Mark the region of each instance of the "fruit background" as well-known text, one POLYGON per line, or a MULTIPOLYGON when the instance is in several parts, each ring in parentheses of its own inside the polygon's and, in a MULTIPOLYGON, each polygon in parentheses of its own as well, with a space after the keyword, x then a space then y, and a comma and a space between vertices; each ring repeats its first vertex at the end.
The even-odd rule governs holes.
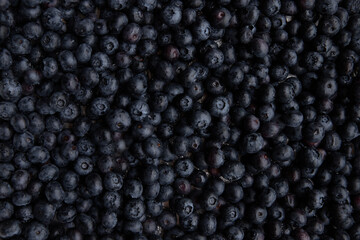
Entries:
POLYGON ((0 240, 25 240, 324 240, 360 240, 360 154, 359 150, 360 94, 359 58, 360 52, 360 0, 0 0, 0 240))

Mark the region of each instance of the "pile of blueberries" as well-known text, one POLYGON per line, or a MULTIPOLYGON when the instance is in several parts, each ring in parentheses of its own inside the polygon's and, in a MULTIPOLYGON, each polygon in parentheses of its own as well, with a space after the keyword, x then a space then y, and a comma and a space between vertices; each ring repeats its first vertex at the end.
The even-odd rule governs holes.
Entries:
POLYGON ((0 240, 25 240, 276 240, 360 240, 360 12, 360 0, 0 0, 0 240))

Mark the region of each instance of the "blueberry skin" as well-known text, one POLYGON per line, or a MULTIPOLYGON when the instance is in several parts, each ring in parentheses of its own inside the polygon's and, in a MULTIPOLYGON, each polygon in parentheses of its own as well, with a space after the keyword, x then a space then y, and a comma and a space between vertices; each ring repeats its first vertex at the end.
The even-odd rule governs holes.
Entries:
POLYGON ((40 181, 44 182, 48 182, 52 180, 56 180, 59 174, 59 168, 52 164, 48 164, 43 166, 42 167, 40 171, 38 176, 40 181))
POLYGON ((144 203, 140 200, 136 199, 132 200, 131 200, 125 204, 125 217, 129 219, 130 220, 136 220, 140 218, 145 212, 145 207, 144 203))
POLYGON ((210 36, 211 30, 211 26, 209 22, 204 19, 199 19, 194 25, 192 29, 192 31, 194 35, 196 40, 199 41, 203 41, 207 40, 210 36))
POLYGON ((162 12, 162 17, 165 23, 169 25, 176 25, 180 22, 182 18, 181 9, 177 6, 174 4, 170 4, 166 6, 165 7, 162 12))
POLYGON ((81 233, 85 234, 89 234, 93 231, 95 226, 94 225, 94 219, 91 217, 83 213, 76 217, 75 222, 76 222, 79 229, 81 233))
POLYGON ((102 72, 108 69, 109 68, 111 63, 110 60, 109 56, 102 52, 97 52, 92 55, 90 62, 92 67, 98 72, 102 72))
POLYGON ((131 118, 129 114, 125 110, 121 109, 117 109, 109 113, 106 118, 109 126, 112 131, 118 131, 122 132, 128 130, 128 129, 131 125, 131 118))
POLYGON ((0 102, 0 108, 1 112, 0 117, 2 120, 8 120, 16 113, 17 109, 16 105, 14 103, 5 101, 1 101, 3 102, 0 102))
POLYGON ((198 227, 201 233, 206 236, 209 236, 214 233, 217 225, 217 221, 215 216, 213 214, 209 213, 205 213, 204 215, 200 216, 200 219, 198 227))
POLYGON ((264 146, 264 140, 260 134, 256 133, 251 133, 253 134, 249 134, 244 137, 243 142, 244 151, 247 153, 255 153, 260 151, 264 146))
POLYGON ((211 69, 217 68, 221 66, 223 64, 224 60, 224 55, 222 51, 218 49, 212 49, 206 53, 204 57, 204 61, 207 67, 208 67, 211 69))
POLYGON ((76 50, 75 54, 76 58, 79 63, 86 63, 90 61, 92 53, 92 48, 89 44, 83 43, 81 44, 80 44, 76 50))
POLYGON ((5 201, 1 201, 0 204, 1 208, 0 213, 1 211, 1 218, 0 216, 1 222, 2 222, 6 220, 11 218, 14 213, 14 206, 9 202, 5 201))
POLYGON ((41 223, 48 224, 51 222, 55 215, 56 210, 54 205, 44 201, 42 201, 37 203, 36 203, 34 207, 34 215, 35 219, 41 222, 41 223))
POLYGON ((14 190, 12 186, 7 182, 3 181, 1 181, 0 184, 0 199, 5 199, 9 197, 10 197, 14 190))
POLYGON ((31 51, 30 41, 25 38, 21 35, 20 34, 16 34, 11 36, 9 41, 7 45, 7 47, 12 54, 17 55, 26 55, 30 53, 31 51))
POLYGON ((40 163, 42 164, 46 162, 47 162, 50 157, 48 150, 43 147, 38 146, 34 146, 29 150, 27 154, 29 161, 36 164, 36 163, 40 163))
POLYGON ((110 109, 110 105, 108 101, 104 98, 98 97, 100 98, 96 98, 91 102, 90 106, 89 111, 91 117, 97 118, 106 114, 110 109))
POLYGON ((8 78, 4 78, 0 83, 0 96, 6 101, 15 102, 19 99, 22 92, 21 86, 19 82, 15 80, 8 78))
POLYGON ((94 25, 93 21, 90 20, 92 19, 86 18, 80 20, 75 22, 74 27, 74 32, 81 37, 85 37, 91 35, 93 31, 94 27, 94 25))
POLYGON ((137 100, 132 103, 130 107, 130 114, 131 118, 135 121, 141 122, 145 120, 145 119, 150 113, 150 109, 147 103, 141 100, 137 100))
POLYGON ((3 70, 8 70, 12 64, 13 62, 13 60, 10 51, 5 48, 0 51, 0 58, 1 62, 0 69, 3 70))
POLYGON ((61 223, 67 223, 71 222, 75 219, 76 215, 76 210, 73 206, 69 205, 66 205, 57 210, 57 217, 61 223))
POLYGON ((239 162, 235 161, 228 161, 224 163, 224 164, 221 168, 221 172, 223 177, 228 181, 236 181, 242 178, 245 172, 245 168, 243 164, 239 162))
POLYGON ((204 110, 199 110, 195 112, 194 111, 192 118, 192 126, 196 129, 204 130, 204 129, 208 128, 211 122, 211 118, 209 112, 208 112, 204 110))
POLYGON ((40 42, 43 49, 47 52, 53 52, 59 48, 60 48, 61 44, 61 40, 60 35, 56 33, 51 31, 48 31, 44 33, 44 34, 41 38, 40 42))
POLYGON ((16 220, 9 220, 2 222, 0 225, 0 237, 6 239, 20 235, 22 231, 21 229, 21 225, 20 221, 16 220))
POLYGON ((71 51, 65 50, 60 53, 58 58, 61 66, 64 71, 68 72, 72 72, 76 70, 77 66, 77 61, 75 57, 71 51))

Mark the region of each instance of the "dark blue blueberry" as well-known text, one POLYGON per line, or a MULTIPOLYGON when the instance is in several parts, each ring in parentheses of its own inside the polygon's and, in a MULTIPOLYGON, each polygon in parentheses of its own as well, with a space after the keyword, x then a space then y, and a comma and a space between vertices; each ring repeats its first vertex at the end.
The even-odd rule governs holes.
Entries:
POLYGON ((0 204, 0 219, 2 223, 3 221, 11 218, 14 213, 14 206, 10 203, 6 201, 1 201, 0 204))
POLYGON ((16 220, 12 219, 14 220, 9 220, 5 221, 0 224, 0 237, 5 239, 9 239, 10 238, 15 237, 21 234, 22 230, 22 226, 20 222, 21 221, 16 220))
POLYGON ((22 89, 20 84, 18 81, 8 78, 4 78, 0 83, 0 95, 5 101, 9 101, 13 102, 17 101, 22 93, 22 89))
POLYGON ((145 215, 145 205, 142 200, 138 199, 132 199, 134 200, 129 200, 125 205, 124 209, 125 217, 130 220, 137 220, 141 218, 144 213, 145 215))
POLYGON ((52 180, 56 180, 58 178, 59 174, 59 168, 54 165, 50 163, 51 164, 47 164, 43 166, 42 166, 38 174, 38 177, 40 181, 44 182, 48 182, 52 180))
POLYGON ((26 55, 30 53, 31 49, 30 41, 25 38, 21 35, 20 34, 16 34, 11 36, 7 45, 8 50, 13 54, 16 55, 26 55))
POLYGON ((34 217, 39 221, 45 224, 49 224, 53 219, 55 216, 56 209, 55 206, 47 202, 43 201, 38 201, 34 206, 34 217))
POLYGON ((74 22, 74 31, 78 36, 83 37, 88 36, 92 34, 94 29, 94 24, 92 20, 88 18, 85 18, 74 22))
POLYGON ((56 181, 52 181, 48 183, 45 188, 45 195, 48 201, 54 203, 59 203, 63 201, 65 197, 65 193, 60 183, 56 181))
POLYGON ((105 36, 101 39, 100 44, 100 46, 101 50, 105 52, 106 54, 111 55, 115 53, 119 47, 119 43, 117 39, 115 37, 111 36, 105 36))
POLYGON ((62 14, 60 10, 56 8, 48 8, 42 15, 42 22, 45 27, 51 30, 57 31, 61 29, 62 28, 64 23, 62 19, 62 14))
POLYGON ((213 68, 217 68, 221 66, 223 64, 224 60, 224 55, 222 51, 218 49, 211 49, 206 53, 204 57, 204 61, 207 67, 213 69, 213 68))
POLYGON ((176 25, 180 23, 182 18, 182 14, 181 9, 180 7, 173 3, 165 6, 162 11, 161 15, 164 21, 167 25, 176 25))
POLYGON ((200 233, 206 236, 209 236, 215 233, 217 225, 217 220, 214 214, 210 213, 204 213, 204 214, 200 216, 198 227, 200 233))
POLYGON ((48 32, 45 32, 40 41, 41 45, 46 52, 52 52, 58 49, 61 45, 61 40, 59 34, 56 33, 51 31, 46 31, 48 32))
POLYGON ((94 70, 98 72, 102 72, 106 70, 110 67, 111 61, 109 57, 105 53, 101 52, 98 52, 93 54, 90 61, 91 65, 94 69, 94 70))
POLYGON ((198 19, 193 26, 192 31, 196 40, 198 41, 202 41, 206 40, 210 37, 211 31, 211 27, 210 23, 206 20, 202 18, 198 19))
POLYGON ((79 215, 78 215, 75 220, 77 226, 80 232, 84 234, 89 234, 93 232, 95 227, 95 223, 93 218, 83 213, 79 215))
POLYGON ((0 138, 2 141, 6 141, 11 139, 13 135, 13 131, 10 126, 9 124, 4 122, 0 124, 0 138))
POLYGON ((74 166, 74 170, 80 175, 86 175, 92 172, 94 163, 93 162, 90 158, 83 156, 79 156, 76 160, 74 166))
POLYGON ((126 0, 110 0, 108 1, 107 1, 110 8, 116 10, 122 10, 123 8, 127 7, 128 1, 126 0))
POLYGON ((29 193, 22 191, 16 191, 18 192, 14 192, 12 196, 12 202, 15 206, 19 207, 29 205, 32 199, 32 197, 29 193))
POLYGON ((72 122, 80 115, 80 111, 79 106, 73 103, 69 103, 60 113, 60 119, 64 122, 72 122))
POLYGON ((58 55, 59 62, 63 70, 67 72, 72 72, 76 70, 77 66, 77 61, 74 55, 71 51, 67 50, 63 50, 65 51, 60 52, 59 57, 58 55))
POLYGON ((261 134, 256 133, 252 133, 247 135, 246 135, 243 140, 243 148, 246 153, 255 153, 260 151, 264 146, 264 140, 261 134))
POLYGON ((92 48, 89 44, 83 43, 79 45, 76 50, 75 53, 76 58, 79 63, 86 63, 90 61, 92 53, 92 48))
POLYGON ((57 210, 57 214, 56 215, 58 220, 62 223, 67 223, 71 222, 75 219, 76 215, 76 210, 73 206, 69 205, 65 205, 63 206, 57 210))
POLYGON ((137 180, 133 179, 130 179, 124 182, 124 186, 123 190, 125 195, 131 198, 139 198, 141 195, 143 191, 143 186, 141 182, 137 180))
POLYGON ((3 70, 8 70, 13 63, 13 60, 10 52, 5 48, 0 51, 0 62, 1 60, 0 69, 3 70))

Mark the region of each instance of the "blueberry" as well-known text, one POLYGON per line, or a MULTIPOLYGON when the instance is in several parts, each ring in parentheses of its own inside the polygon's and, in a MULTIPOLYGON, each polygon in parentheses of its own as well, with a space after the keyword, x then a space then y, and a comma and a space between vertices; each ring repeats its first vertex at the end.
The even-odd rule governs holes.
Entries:
POLYGON ((76 216, 76 210, 73 206, 69 205, 65 206, 64 206, 58 209, 57 213, 57 217, 61 223, 66 223, 70 222, 74 220, 76 216))
POLYGON ((10 203, 5 201, 1 201, 3 202, 0 202, 1 210, 0 209, 1 214, 1 218, 0 218, 2 222, 6 220, 11 218, 14 213, 14 206, 10 203))
POLYGON ((130 107, 130 115, 133 120, 142 122, 150 113, 150 109, 147 103, 141 100, 137 100, 132 103, 130 107))
POLYGON ((4 179, 9 179, 14 171, 15 171, 15 169, 13 165, 9 163, 2 163, 4 164, 0 164, 0 165, 2 169, 2 171, 0 171, 0 178, 6 180, 4 179))
POLYGON ((5 48, 1 50, 0 55, 1 62, 0 69, 3 70, 8 70, 12 64, 13 62, 13 60, 10 52, 5 48))
POLYGON ((55 165, 51 164, 47 164, 47 165, 42 166, 40 171, 38 175, 39 180, 43 182, 48 182, 52 180, 56 180, 57 179, 59 174, 59 170, 55 165))
POLYGON ((92 48, 89 44, 83 43, 77 47, 75 54, 76 58, 79 63, 86 63, 90 61, 92 53, 92 48))
POLYGON ((176 219, 175 215, 170 212, 166 211, 163 211, 161 215, 158 218, 159 225, 163 228, 163 229, 168 230, 172 228, 176 225, 176 219))
POLYGON ((155 9, 156 7, 157 1, 155 0, 138 0, 137 3, 140 9, 146 10, 147 11, 151 11, 155 9))
POLYGON ((5 199, 9 197, 10 197, 14 190, 12 186, 7 182, 5 181, 1 181, 0 184, 0 197, 1 199, 5 199))
POLYGON ((324 128, 320 123, 314 122, 309 124, 308 124, 303 131, 304 138, 307 142, 312 143, 317 143, 321 141, 324 138, 325 134, 324 128))
POLYGON ((115 53, 119 46, 118 40, 115 37, 111 36, 106 36, 101 39, 101 47, 100 45, 101 50, 105 52, 106 54, 111 55, 115 53))
POLYGON ((150 213, 150 215, 155 217, 160 215, 163 210, 163 206, 162 206, 161 202, 157 202, 156 200, 148 200, 146 203, 146 210, 149 215, 150 213))
POLYGON ((77 67, 77 61, 75 57, 71 51, 65 50, 60 53, 58 58, 61 66, 64 71, 69 72, 75 71, 75 70, 77 67))
POLYGON ((105 115, 110 109, 110 105, 108 101, 104 98, 98 97, 100 98, 96 98, 91 102, 89 111, 91 115, 92 115, 95 117, 99 117, 105 115))
POLYGON ((244 232, 241 228, 234 226, 232 226, 226 229, 225 236, 229 239, 233 239, 240 240, 244 238, 244 232))
POLYGON ((75 220, 77 225, 80 232, 84 234, 88 234, 92 232, 94 227, 94 219, 91 217, 83 213, 79 215, 78 215, 75 220))
MULTIPOLYGON (((20 83, 15 80, 13 80, 9 78, 4 78, 0 83, 0 95, 5 101, 9 101, 14 102, 18 100, 19 99, 22 92, 22 89, 20 83)), ((7 112, 5 111, 6 112, 2 114, 4 114, 7 112)))
POLYGON ((181 9, 175 4, 170 4, 166 6, 163 8, 161 15, 165 23, 171 26, 172 25, 176 25, 181 22, 182 16, 181 9))
POLYGON ((20 207, 20 206, 24 206, 28 205, 31 201, 32 200, 32 196, 29 194, 25 192, 21 191, 16 191, 18 192, 14 192, 12 196, 12 202, 15 206, 20 207))
POLYGON ((260 58, 264 57, 268 54, 269 50, 268 44, 262 39, 258 38, 256 38, 251 41, 251 48, 253 55, 260 58))
POLYGON ((42 17, 42 21, 45 27, 51 30, 57 31, 61 29, 63 27, 63 23, 62 19, 61 12, 59 9, 55 8, 49 8, 43 13, 42 17))
POLYGON ((281 163, 287 162, 290 161, 290 162, 294 160, 295 156, 294 155, 294 150, 290 147, 292 146, 286 145, 280 145, 275 148, 272 154, 272 159, 281 163))
POLYGON ((140 218, 145 212, 145 206, 143 202, 143 201, 136 199, 132 200, 131 200, 126 203, 124 208, 125 212, 125 217, 129 219, 130 220, 136 220, 140 218))
POLYGON ((15 237, 21 234, 22 230, 20 221, 16 220, 9 220, 2 222, 0 225, 0 237, 6 239, 10 238, 15 237))
POLYGON ((246 135, 243 140, 243 144, 244 150, 246 153, 254 153, 258 152, 263 148, 264 144, 264 140, 260 134, 256 133, 252 133, 247 135, 246 135))
POLYGON ((206 20, 202 18, 200 18, 193 26, 192 30, 195 38, 197 39, 195 40, 202 41, 207 40, 210 36, 211 31, 211 27, 210 23, 206 20))
POLYGON ((49 224, 53 218, 54 218, 56 209, 55 206, 49 203, 44 201, 39 201, 41 202, 37 202, 34 206, 34 215, 35 219, 36 219, 42 223, 47 224, 49 224))
POLYGON ((216 218, 213 214, 209 213, 206 213, 200 216, 198 228, 199 228, 201 234, 208 236, 209 236, 216 232, 215 231, 217 226, 217 222, 216 218))
POLYGON ((55 181, 51 181, 53 182, 48 183, 45 188, 45 195, 49 202, 61 202, 63 201, 65 197, 65 193, 62 187, 59 182, 55 181))
POLYGON ((102 224, 105 228, 109 229, 113 229, 116 225, 118 220, 117 219, 117 214, 114 212, 106 212, 102 217, 102 224))
POLYGON ((231 181, 236 181, 242 178, 244 174, 245 170, 245 168, 243 164, 239 162, 235 161, 228 161, 224 163, 225 164, 221 167, 221 171, 222 175, 226 180, 231 181))
POLYGON ((93 54, 90 60, 91 66, 98 72, 102 72, 109 68, 111 63, 110 60, 109 56, 102 52, 98 52, 93 54))
POLYGON ((86 18, 80 20, 75 22, 74 27, 74 31, 78 36, 83 37, 87 36, 93 33, 94 25, 93 21, 90 20, 92 19, 86 18))
POLYGON ((124 182, 124 188, 123 190, 125 195, 131 198, 139 198, 141 195, 143 191, 143 187, 142 183, 138 180, 133 179, 129 179, 129 180, 124 182))
POLYGON ((28 171, 24 170, 19 170, 15 171, 11 178, 11 182, 12 186, 15 190, 25 190, 28 185, 30 181, 30 175, 28 171))
POLYGON ((89 173, 85 178, 86 184, 86 188, 88 192, 92 197, 100 195, 102 193, 103 189, 102 179, 100 175, 96 173, 89 173))
POLYGON ((234 182, 232 183, 226 184, 224 194, 225 199, 229 202, 232 203, 237 203, 244 198, 244 191, 242 187, 234 182))
POLYGON ((115 210, 119 208, 123 203, 123 199, 121 195, 120 195, 116 192, 105 192, 103 198, 104 208, 106 209, 115 210))
POLYGON ((16 34, 11 36, 7 45, 8 50, 13 54, 16 55, 25 55, 29 54, 31 50, 30 41, 25 38, 21 35, 20 34, 16 34))
POLYGON ((0 137, 2 141, 5 141, 10 140, 13 135, 13 131, 10 126, 10 125, 6 123, 2 123, 0 126, 0 131, 1 137, 0 137))

